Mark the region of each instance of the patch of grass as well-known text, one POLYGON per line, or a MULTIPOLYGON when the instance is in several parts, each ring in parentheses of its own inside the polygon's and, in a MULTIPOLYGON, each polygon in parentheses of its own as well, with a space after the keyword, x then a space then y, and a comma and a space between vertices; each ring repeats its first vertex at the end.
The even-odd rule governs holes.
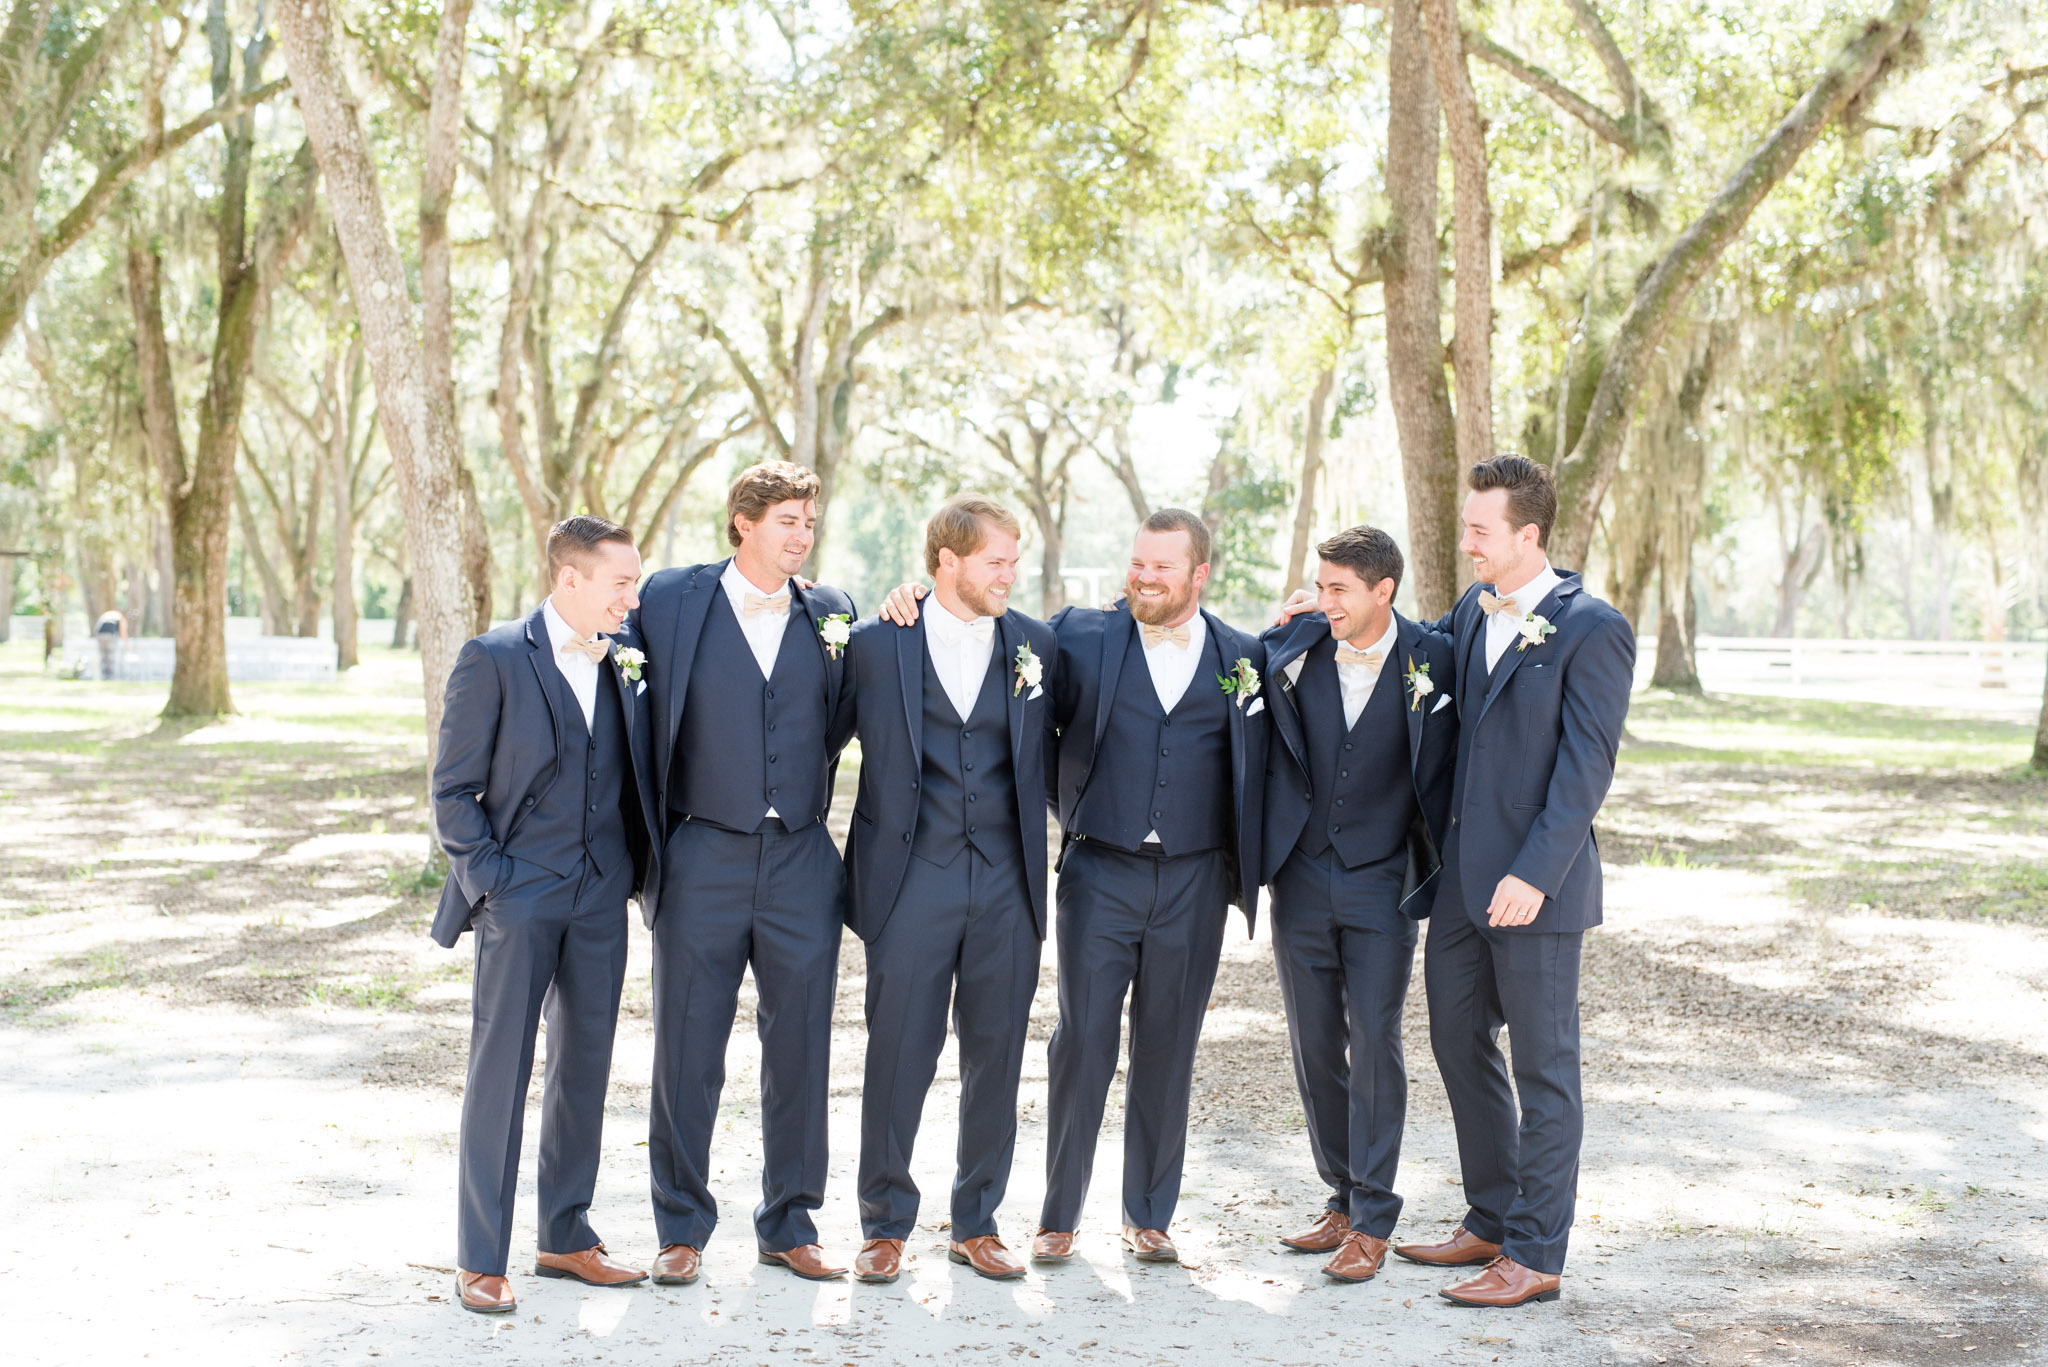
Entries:
POLYGON ((1866 767, 1894 765, 1925 769, 2009 770, 2025 762, 2033 740, 2032 727, 2023 723, 1919 709, 1729 694, 1683 695, 1655 691, 1641 695, 1631 705, 1623 764, 1713 763, 1731 765, 1788 765, 1806 767, 1866 767))
POLYGON ((1831 913, 1867 909, 1893 915, 1961 920, 1994 920, 2048 926, 2048 867, 2030 859, 1997 860, 1929 857, 1916 860, 1850 862, 1819 872, 1792 877, 1788 891, 1808 905, 1831 913))

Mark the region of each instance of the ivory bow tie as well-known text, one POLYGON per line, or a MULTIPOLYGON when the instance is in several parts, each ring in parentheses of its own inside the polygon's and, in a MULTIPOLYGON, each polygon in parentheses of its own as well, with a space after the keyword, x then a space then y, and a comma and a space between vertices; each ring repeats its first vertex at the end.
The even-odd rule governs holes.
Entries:
POLYGON ((1340 670, 1359 670, 1364 672, 1368 678, 1376 679, 1383 668, 1385 656, 1368 651, 1360 651, 1340 645, 1336 652, 1335 661, 1340 670))
POLYGON ((558 650, 563 655, 578 654, 585 655, 592 663, 601 664, 607 656, 610 644, 607 638, 600 634, 588 639, 576 638, 564 643, 558 650))
POLYGON ((1190 647, 1191 633, 1186 623, 1179 626, 1170 628, 1148 624, 1141 624, 1144 645, 1146 649, 1150 649, 1162 643, 1169 643, 1184 650, 1190 647))
POLYGON ((1484 614, 1490 617, 1502 612, 1518 612, 1519 606, 1514 596, 1500 597, 1483 588, 1477 598, 1484 614))
POLYGON ((782 616, 787 616, 792 596, 786 592, 769 597, 748 591, 744 600, 744 614, 748 619, 764 613, 782 616))

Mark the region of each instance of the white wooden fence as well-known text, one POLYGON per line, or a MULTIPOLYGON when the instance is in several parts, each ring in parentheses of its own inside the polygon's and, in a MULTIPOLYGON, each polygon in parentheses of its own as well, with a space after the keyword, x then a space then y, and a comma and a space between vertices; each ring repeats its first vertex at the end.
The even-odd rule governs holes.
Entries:
MULTIPOLYGON (((337 653, 333 642, 314 638, 278 637, 230 637, 225 645, 229 680, 237 682, 331 682, 337 675, 337 653)), ((113 652, 111 679, 116 682, 141 683, 169 682, 176 660, 175 640, 166 637, 141 637, 119 642, 113 652)), ((67 637, 64 656, 78 678, 93 679, 101 678, 102 660, 98 643, 92 636, 67 637)))

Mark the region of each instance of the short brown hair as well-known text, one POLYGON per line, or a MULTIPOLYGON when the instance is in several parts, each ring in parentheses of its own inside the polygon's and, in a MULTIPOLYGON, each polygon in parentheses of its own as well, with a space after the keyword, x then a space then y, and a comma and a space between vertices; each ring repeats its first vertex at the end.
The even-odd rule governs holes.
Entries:
POLYGON ((1507 519, 1512 530, 1534 523, 1539 529, 1539 546, 1546 547, 1557 514, 1557 498, 1552 474, 1547 468, 1528 458, 1519 456, 1503 456, 1473 465, 1468 476, 1469 487, 1476 493, 1502 488, 1507 494, 1507 519))
POLYGON ((1349 569, 1358 575, 1369 590, 1383 580, 1393 579, 1397 591, 1404 572, 1404 558, 1395 540, 1386 531, 1367 525, 1359 525, 1341 531, 1317 545, 1317 554, 1322 561, 1349 569))
POLYGON ((634 546, 634 540, 627 528, 603 518, 591 515, 577 515, 558 521, 550 531, 546 545, 549 583, 553 583, 564 565, 574 564, 580 571, 587 568, 598 546, 609 541, 634 546))
POLYGON ((789 461, 769 461, 756 464, 741 472, 729 490, 727 536, 730 545, 737 548, 742 542, 736 519, 743 517, 757 524, 772 506, 791 500, 815 501, 819 495, 822 483, 814 471, 789 461))
POLYGON ((1011 512, 995 500, 976 494, 962 494, 948 501, 927 521, 925 559, 927 574, 936 575, 941 550, 951 550, 959 557, 973 554, 985 546, 991 526, 1014 537, 1021 537, 1021 524, 1011 512))
POLYGON ((1184 531, 1190 538, 1192 554, 1191 568, 1209 563, 1212 549, 1212 535, 1207 523, 1197 514, 1181 508, 1167 508, 1154 511, 1143 521, 1142 530, 1150 532, 1184 531))

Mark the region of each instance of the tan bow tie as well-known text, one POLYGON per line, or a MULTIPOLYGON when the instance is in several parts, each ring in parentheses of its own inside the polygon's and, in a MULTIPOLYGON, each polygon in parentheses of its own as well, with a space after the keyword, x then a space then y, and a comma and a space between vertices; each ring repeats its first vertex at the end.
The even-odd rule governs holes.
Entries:
POLYGON ((1335 661, 1340 670, 1362 670, 1368 678, 1376 679, 1381 671, 1384 663, 1384 655, 1368 651, 1360 651, 1340 644, 1336 652, 1335 661))
POLYGON ((1191 635, 1188 625, 1184 623, 1180 626, 1168 628, 1151 624, 1141 624, 1144 646, 1148 650, 1162 643, 1169 643, 1184 650, 1190 647, 1191 635))
POLYGON ((749 592, 744 597, 744 614, 748 619, 764 613, 782 616, 787 616, 792 596, 787 591, 773 596, 767 596, 749 592))
POLYGON ((1484 614, 1490 617, 1502 612, 1514 613, 1520 610, 1517 601, 1513 596, 1500 597, 1483 588, 1477 598, 1484 614))
POLYGON ((588 639, 576 638, 564 643, 558 650, 562 655, 581 654, 585 656, 593 663, 602 664, 609 650, 609 640, 601 634, 588 639))

